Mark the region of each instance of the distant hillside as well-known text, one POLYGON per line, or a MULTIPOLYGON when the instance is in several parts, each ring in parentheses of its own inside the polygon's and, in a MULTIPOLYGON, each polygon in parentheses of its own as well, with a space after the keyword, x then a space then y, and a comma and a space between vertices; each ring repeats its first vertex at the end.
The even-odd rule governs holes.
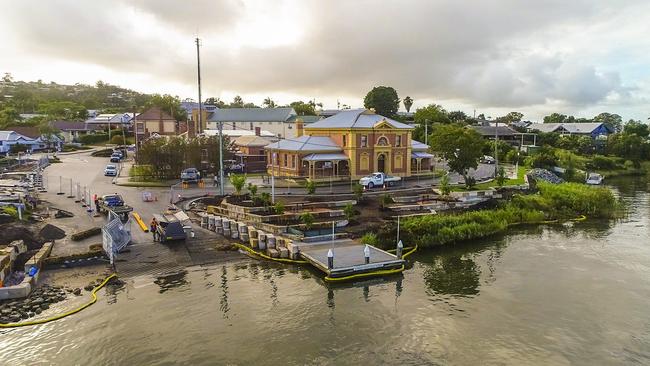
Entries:
POLYGON ((143 106, 151 99, 150 95, 141 93, 128 89, 98 81, 94 86, 85 84, 65 85, 54 83, 44 83, 40 80, 35 82, 15 81, 7 73, 4 78, 0 79, 0 107, 12 107, 19 113, 39 113, 39 106, 44 103, 65 101, 75 103, 83 106, 87 109, 98 110, 105 112, 120 112, 130 110, 135 105, 139 107, 143 106))

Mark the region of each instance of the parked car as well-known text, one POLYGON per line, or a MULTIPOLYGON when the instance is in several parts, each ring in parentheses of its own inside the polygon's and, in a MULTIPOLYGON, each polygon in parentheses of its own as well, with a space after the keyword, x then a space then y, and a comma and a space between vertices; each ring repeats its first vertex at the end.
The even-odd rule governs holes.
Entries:
POLYGON ((187 168, 181 172, 181 181, 185 183, 198 182, 201 178, 200 172, 195 168, 187 168))
POLYGON ((122 158, 122 154, 119 152, 115 152, 111 155, 110 160, 110 162, 114 163, 118 163, 120 162, 122 158))
POLYGON ((486 155, 484 155, 480 160, 481 163, 488 164, 494 164, 496 163, 496 159, 494 157, 486 155))
POLYGON ((117 176, 117 167, 114 165, 111 164, 107 165, 104 171, 104 175, 107 176, 117 176))
POLYGON ((389 176, 384 173, 380 172, 376 172, 371 175, 361 178, 358 182, 363 186, 369 188, 367 189, 371 189, 376 186, 382 187, 385 183, 388 186, 394 186, 397 182, 401 181, 401 177, 395 177, 389 176))

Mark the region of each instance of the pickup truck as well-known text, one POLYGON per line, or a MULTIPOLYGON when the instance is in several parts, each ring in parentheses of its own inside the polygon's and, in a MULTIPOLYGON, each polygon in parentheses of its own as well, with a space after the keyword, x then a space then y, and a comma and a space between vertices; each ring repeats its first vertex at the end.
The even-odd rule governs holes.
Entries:
POLYGON ((385 185, 389 186, 393 186, 401 181, 401 177, 396 177, 388 176, 384 173, 380 172, 376 172, 371 175, 362 178, 358 181, 361 185, 370 189, 377 186, 381 187, 385 185))
POLYGON ((108 214, 109 211, 111 211, 118 215, 123 222, 127 221, 129 212, 133 211, 133 208, 125 204, 123 198, 118 194, 111 194, 109 195, 104 195, 98 198, 97 208, 99 213, 103 213, 108 214))
POLYGON ((185 183, 195 182, 199 182, 201 178, 200 173, 196 168, 186 168, 188 169, 184 169, 181 173, 181 181, 185 183))

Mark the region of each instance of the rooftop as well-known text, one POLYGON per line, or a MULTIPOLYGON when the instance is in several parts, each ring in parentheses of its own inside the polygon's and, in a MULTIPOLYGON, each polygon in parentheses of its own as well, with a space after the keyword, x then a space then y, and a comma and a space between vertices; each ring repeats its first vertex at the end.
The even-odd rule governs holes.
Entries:
POLYGON ((285 122, 290 120, 296 113, 293 108, 287 107, 283 107, 281 108, 230 108, 218 109, 208 114, 208 121, 211 122, 285 122))
POLYGON ((176 121, 174 117, 173 117, 167 112, 158 107, 152 107, 137 116, 137 120, 141 121, 146 120, 167 120, 176 121))
POLYGON ((499 136, 514 136, 517 132, 510 128, 506 126, 469 126, 474 130, 483 136, 494 136, 498 133, 499 136))
POLYGON ((232 143, 237 146, 248 147, 263 147, 268 145, 279 140, 276 138, 265 137, 253 135, 251 136, 241 136, 236 138, 232 143))
POLYGON ((369 110, 363 109, 352 109, 342 111, 335 115, 305 126, 306 129, 362 129, 369 129, 378 127, 381 123, 385 122, 394 128, 399 129, 406 129, 410 130, 414 127, 377 114, 369 110))
POLYGON ((289 139, 284 139, 266 146, 266 149, 278 150, 301 151, 332 152, 340 152, 341 148, 332 140, 328 137, 320 136, 305 136, 289 139))

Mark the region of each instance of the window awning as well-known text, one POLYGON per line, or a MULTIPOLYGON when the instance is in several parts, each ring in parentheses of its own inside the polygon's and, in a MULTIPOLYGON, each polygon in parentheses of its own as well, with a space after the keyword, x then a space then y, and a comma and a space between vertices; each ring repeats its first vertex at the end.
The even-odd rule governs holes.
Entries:
POLYGON ((301 160, 306 161, 334 161, 349 160, 349 159, 345 154, 341 153, 313 153, 306 156, 301 160))
POLYGON ((435 156, 431 154, 430 153, 422 152, 412 152, 412 158, 432 158, 435 156))

